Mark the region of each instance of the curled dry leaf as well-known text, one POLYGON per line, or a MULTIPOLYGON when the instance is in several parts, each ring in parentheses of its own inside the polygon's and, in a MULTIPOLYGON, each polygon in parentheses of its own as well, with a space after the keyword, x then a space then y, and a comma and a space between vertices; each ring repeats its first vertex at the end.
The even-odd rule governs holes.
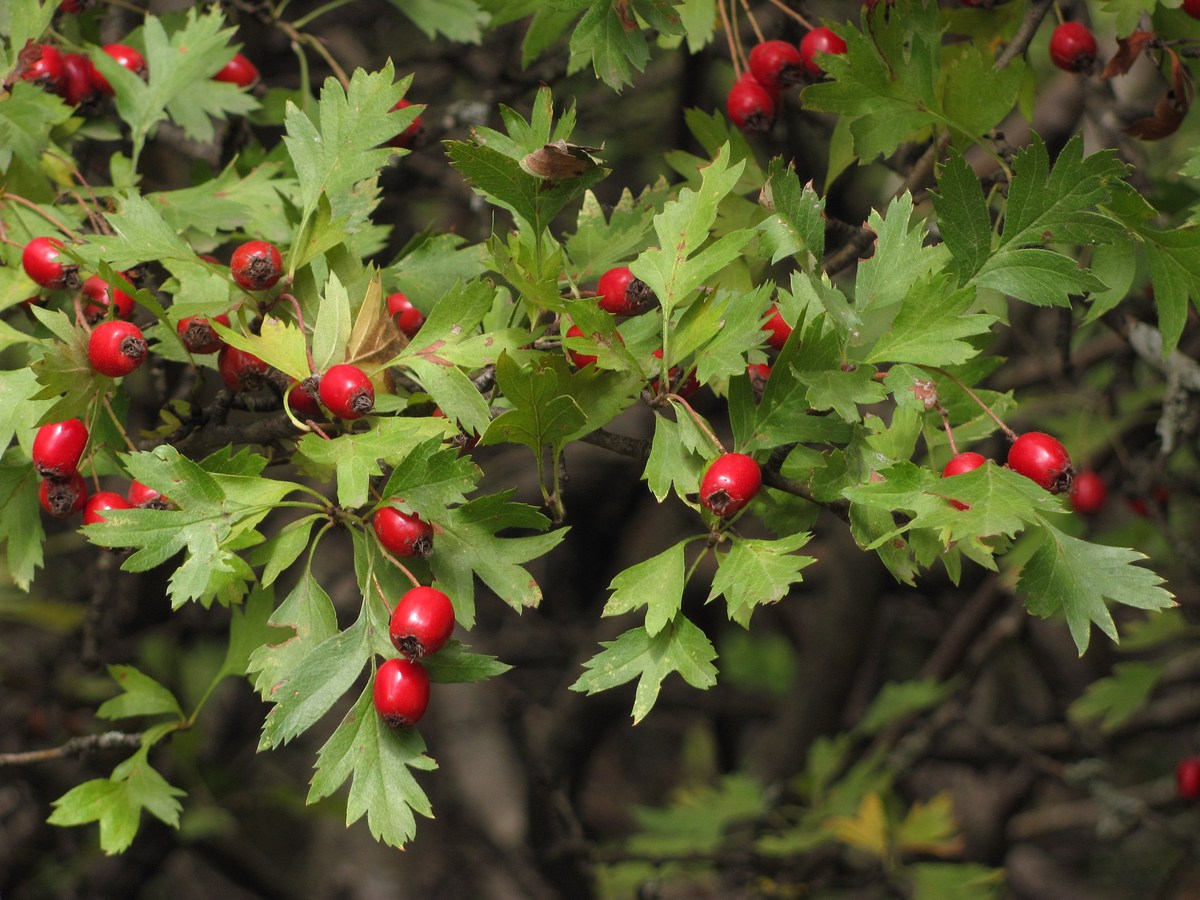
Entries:
POLYGON ((591 154, 601 151, 603 147, 594 147, 572 144, 560 139, 546 144, 542 148, 527 155, 521 162, 521 167, 532 175, 556 181, 579 177, 600 164, 591 154))
POLYGON ((1118 39, 1118 50, 1108 62, 1103 71, 1101 77, 1106 80, 1127 73, 1146 48, 1156 42, 1157 36, 1155 32, 1143 31, 1135 31, 1127 37, 1118 39))
POLYGON ((1189 109, 1194 93, 1194 86, 1189 73, 1172 50, 1167 49, 1171 62, 1171 85, 1157 102, 1152 115, 1134 121, 1124 130, 1131 136, 1145 140, 1157 140, 1170 136, 1176 132, 1189 109))

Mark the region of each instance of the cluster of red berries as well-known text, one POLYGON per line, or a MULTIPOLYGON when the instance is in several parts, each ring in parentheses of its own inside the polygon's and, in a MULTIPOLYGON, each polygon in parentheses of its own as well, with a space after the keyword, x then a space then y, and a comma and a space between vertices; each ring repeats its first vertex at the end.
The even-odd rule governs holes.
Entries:
POLYGON ((783 89, 807 78, 813 79, 821 77, 824 71, 820 61, 820 54, 841 54, 847 52, 844 40, 827 27, 821 26, 806 33, 798 46, 782 40, 764 41, 752 48, 748 57, 749 69, 738 78, 727 96, 726 109, 729 117, 742 131, 765 131, 772 125, 780 107, 783 89))
POLYGON ((420 720, 427 709, 430 693, 429 675, 419 659, 437 652, 448 642, 455 624, 453 605, 446 594, 432 587, 418 586, 408 591, 397 604, 390 618, 389 632, 392 643, 403 656, 385 660, 377 670, 373 687, 373 702, 378 713, 390 727, 412 726, 420 720))
MULTIPOLYGON (((1029 478, 1051 493, 1070 492, 1075 474, 1069 455, 1064 447, 1056 438, 1041 432, 1026 432, 1015 439, 1010 447, 1006 463, 1008 468, 1029 478)), ((956 454, 944 467, 942 477, 947 478, 966 473, 981 467, 987 460, 980 454, 969 450, 956 454)), ((950 503, 961 511, 970 507, 957 499, 950 499, 950 503)))

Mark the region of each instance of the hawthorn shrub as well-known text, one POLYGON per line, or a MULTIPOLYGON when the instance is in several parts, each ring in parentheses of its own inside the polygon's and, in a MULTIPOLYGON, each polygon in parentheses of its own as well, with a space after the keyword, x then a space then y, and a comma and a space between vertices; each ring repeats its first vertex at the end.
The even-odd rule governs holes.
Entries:
MULTIPOLYGON (((0 764, 21 779, 0 817, 22 813, 12 897, 87 889, 90 844, 109 855, 181 841, 226 860, 250 805, 330 804, 384 845, 454 856, 420 839, 439 797, 489 806, 437 788, 438 717, 468 696, 492 708, 469 768, 507 746, 525 802, 516 836, 463 824, 516 896, 992 896, 1094 886, 1107 843, 1131 847, 1160 892, 1195 879, 1194 790, 1173 787, 1177 762, 1195 752, 1193 629, 1174 602, 1194 594, 1195 302, 1200 296, 1191 64, 1200 24, 1171 2, 819 3, 623 0, 195 4, 182 11, 12 0, 0 10, 0 446, 0 530, 5 556, 3 665, 9 686, 0 764), (338 17, 407 33, 411 55, 364 43, 363 58, 339 58, 338 17), (65 874, 35 850, 65 836, 83 858, 65 874), (313 770, 254 787, 273 754, 313 770), (422 89, 422 65, 443 75, 422 89)), ((444 874, 425 889, 466 892, 467 876, 444 874)))

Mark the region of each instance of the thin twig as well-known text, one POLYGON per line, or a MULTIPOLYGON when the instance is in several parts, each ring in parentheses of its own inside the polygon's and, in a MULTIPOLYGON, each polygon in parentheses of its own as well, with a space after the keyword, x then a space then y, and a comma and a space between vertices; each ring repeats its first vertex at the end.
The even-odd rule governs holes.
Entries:
POLYGON ((73 738, 57 747, 40 750, 0 754, 0 766, 26 765, 80 756, 107 749, 138 747, 142 739, 141 733, 128 733, 113 731, 95 735, 86 735, 73 738))

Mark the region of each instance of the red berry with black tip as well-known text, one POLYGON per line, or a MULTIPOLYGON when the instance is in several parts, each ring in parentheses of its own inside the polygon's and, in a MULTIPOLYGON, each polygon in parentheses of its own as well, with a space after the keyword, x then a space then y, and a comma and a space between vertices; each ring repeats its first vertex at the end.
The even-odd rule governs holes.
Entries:
POLYGON ((43 509, 50 515, 56 518, 63 519, 82 509, 88 499, 88 488, 82 476, 77 471, 64 479, 44 479, 39 486, 39 502, 43 509))
MULTIPOLYGON (((146 68, 145 60, 141 53, 132 47, 117 43, 103 45, 102 50, 122 67, 135 74, 140 75, 144 73, 146 68)), ((106 77, 97 70, 93 68, 92 77, 96 89, 102 94, 109 96, 114 95, 114 90, 106 77)))
POLYGON ((1039 432, 1028 432, 1019 436, 1010 447, 1007 459, 1007 467, 1029 478, 1052 493, 1062 493, 1070 490, 1074 474, 1069 455, 1061 443, 1050 435, 1039 432))
POLYGON ((20 76, 21 80, 28 81, 52 92, 56 92, 60 89, 65 77, 63 54, 54 46, 43 44, 32 44, 28 50, 30 57, 35 51, 37 56, 28 62, 27 66, 20 76))
POLYGON ((115 492, 107 491, 100 491, 90 496, 85 503, 83 511, 83 524, 88 525, 100 523, 106 521, 105 513, 110 511, 127 509, 131 508, 125 498, 115 492))
POLYGON ((212 319, 202 316, 189 316, 182 319, 177 323, 177 333, 185 347, 193 354, 209 354, 217 352, 224 346, 224 341, 211 326, 211 321, 215 321, 226 327, 230 327, 230 320, 228 314, 220 314, 212 319))
POLYGON ((372 518, 374 530, 382 546, 392 554, 405 558, 426 558, 431 554, 433 547, 433 530, 431 525, 414 514, 407 513, 393 506, 385 506, 376 511, 372 518))
POLYGON ((254 240, 241 244, 232 254, 230 264, 231 275, 238 285, 247 291, 264 291, 274 286, 279 280, 282 274, 282 258, 277 248, 268 241, 254 240))
POLYGON ((244 89, 254 86, 260 79, 260 74, 258 68, 245 56, 238 51, 226 65, 212 76, 213 80, 220 82, 230 83, 244 89))
MULTIPOLYGON (((133 314, 135 305, 133 297, 125 291, 120 289, 113 290, 101 276, 94 275, 86 279, 82 287, 82 293, 90 302, 83 306, 83 315, 88 322, 93 324, 107 315, 110 306, 114 307, 117 317, 128 320, 133 314)), ((135 290, 127 281, 122 282, 129 290, 135 290)))
MULTIPOLYGON (((942 471, 942 477, 947 478, 973 471, 986 464, 986 458, 976 452, 966 451, 958 454, 950 459, 942 471)), ((969 505, 955 499, 949 499, 950 504, 959 510, 970 509, 969 505)))
POLYGON ((227 387, 233 392, 254 391, 264 386, 271 367, 257 356, 230 345, 224 345, 218 354, 218 370, 227 387))
POLYGON ((726 453, 716 459, 705 472, 700 486, 700 501, 703 506, 718 516, 727 517, 736 514, 752 501, 761 487, 762 479, 760 467, 754 459, 747 455, 739 453, 726 453))
POLYGON ((756 80, 766 88, 778 88, 794 84, 802 80, 805 67, 804 59, 798 48, 791 43, 781 40, 770 40, 759 43, 751 49, 748 60, 750 71, 756 80))
POLYGON ((317 382, 312 378, 299 381, 293 383, 287 393, 287 402, 289 406, 300 419, 315 419, 321 416, 320 406, 312 391, 316 389, 317 382))
MULTIPOLYGON (((423 131, 423 122, 419 114, 405 129, 387 142, 386 146, 398 148, 410 148, 423 131)), ((393 112, 407 108, 413 105, 411 101, 401 98, 388 112, 393 112)))
POLYGON ((774 121, 778 104, 773 92, 747 73, 735 82, 727 96, 726 110, 729 117, 740 130, 750 132, 762 132, 768 130, 774 121))
POLYGON ((172 505, 170 500, 158 491, 134 479, 127 490, 126 499, 130 507, 137 508, 168 509, 172 505))
POLYGON ((818 60, 818 54, 822 53, 836 55, 845 54, 847 47, 844 40, 827 27, 821 26, 808 32, 800 42, 800 52, 804 66, 811 76, 818 77, 822 75, 824 71, 818 60))
POLYGON ((1105 504, 1108 492, 1104 479, 1096 472, 1088 470, 1076 475, 1073 479, 1069 494, 1071 506, 1076 512, 1086 515, 1093 515, 1099 512, 1105 504))
POLYGON ((597 285, 598 305, 606 311, 614 315, 630 316, 640 313, 647 303, 654 300, 654 293, 646 283, 636 278, 626 265, 609 269, 600 278, 597 285))
POLYGON ((374 406, 375 395, 373 386, 369 378, 363 370, 353 364, 337 364, 326 371, 320 380, 319 393, 322 403, 333 413, 343 419, 357 419, 371 412, 374 406))
POLYGON ((769 346, 778 351, 782 351, 793 330, 791 326, 786 322, 777 308, 773 306, 768 312, 772 313, 762 326, 763 330, 768 332, 767 341, 769 346))
POLYGON ((41 426, 36 433, 32 448, 32 460, 36 471, 44 478, 66 479, 78 471, 78 464, 88 441, 89 433, 87 427, 78 419, 70 419, 41 426))
POLYGON ((1190 800, 1200 799, 1200 757, 1194 756, 1180 760, 1177 764, 1175 773, 1176 779, 1177 794, 1181 799, 1190 800))
POLYGON ((428 706, 430 687, 428 674, 420 663, 406 658, 392 658, 384 661, 377 670, 373 687, 373 702, 378 713, 390 727, 412 726, 422 718, 428 706))
POLYGON ((1093 68, 1096 59, 1097 45, 1094 37, 1087 27, 1078 22, 1068 21, 1057 26, 1052 34, 1049 49, 1051 60, 1057 67, 1070 72, 1084 72, 1093 68))
POLYGON ((101 323, 94 328, 89 339, 88 352, 90 363, 95 371, 111 377, 120 377, 130 373, 142 365, 147 356, 147 344, 141 330, 134 324, 121 320, 109 320, 101 323))
POLYGON ((416 335, 425 322, 425 317, 402 292, 394 292, 386 298, 388 313, 402 333, 411 338, 416 335))
POLYGON ((93 75, 96 68, 89 58, 81 54, 71 53, 63 55, 64 76, 58 92, 65 102, 72 106, 78 107, 97 98, 98 92, 93 75))
POLYGON ((407 657, 414 659, 433 654, 443 647, 451 636, 455 623, 453 606, 448 596, 435 588, 424 586, 417 586, 407 592, 398 603, 390 619, 389 631, 392 644, 407 657))
POLYGON ((68 260, 58 259, 63 246, 62 242, 55 238, 42 236, 34 238, 27 243, 22 252, 22 265, 27 275, 43 288, 53 289, 78 286, 77 267, 68 260))

